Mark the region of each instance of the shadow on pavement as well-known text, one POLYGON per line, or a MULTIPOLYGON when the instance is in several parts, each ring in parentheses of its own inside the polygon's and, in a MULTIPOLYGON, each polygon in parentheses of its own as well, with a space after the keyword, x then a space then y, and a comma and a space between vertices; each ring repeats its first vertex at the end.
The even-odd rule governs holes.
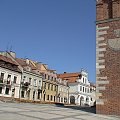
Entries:
POLYGON ((79 110, 92 113, 96 114, 96 107, 86 107, 74 106, 64 106, 64 107, 73 109, 78 110, 79 110))
POLYGON ((79 110, 87 112, 96 114, 96 107, 87 107, 75 106, 60 106, 60 105, 57 107, 71 108, 69 109, 79 110))

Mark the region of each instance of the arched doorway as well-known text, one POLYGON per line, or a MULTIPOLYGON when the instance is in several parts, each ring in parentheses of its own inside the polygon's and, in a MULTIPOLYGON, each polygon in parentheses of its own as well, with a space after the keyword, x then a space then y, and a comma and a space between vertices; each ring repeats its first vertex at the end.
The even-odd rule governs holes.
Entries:
POLYGON ((70 104, 75 104, 75 97, 74 96, 70 96, 70 104))
POLYGON ((82 95, 80 98, 80 106, 83 106, 84 97, 82 95))

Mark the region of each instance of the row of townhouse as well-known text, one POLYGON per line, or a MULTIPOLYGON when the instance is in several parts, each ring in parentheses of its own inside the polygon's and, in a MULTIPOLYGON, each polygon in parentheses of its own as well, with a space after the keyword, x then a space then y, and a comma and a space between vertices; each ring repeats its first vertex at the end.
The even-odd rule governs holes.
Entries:
POLYGON ((68 83, 67 81, 60 78, 59 79, 55 70, 50 70, 46 64, 44 64, 27 59, 16 58, 16 54, 13 52, 0 52, 1 56, 0 54, 0 99, 4 101, 5 100, 18 100, 36 101, 49 102, 55 102, 66 103, 66 104, 69 102, 68 97, 69 99, 69 94, 68 96, 69 90, 68 83), (62 92, 61 90, 62 88, 62 92))
POLYGON ((56 70, 52 70, 48 68, 48 65, 28 59, 16 58, 16 54, 13 52, 0 52, 0 100, 16 100, 27 101, 31 102, 34 101, 38 102, 59 103, 70 104, 74 104, 82 106, 87 105, 92 106, 95 102, 95 86, 90 84, 89 80, 88 79, 88 73, 82 69, 81 72, 73 73, 69 73, 57 74, 56 70))

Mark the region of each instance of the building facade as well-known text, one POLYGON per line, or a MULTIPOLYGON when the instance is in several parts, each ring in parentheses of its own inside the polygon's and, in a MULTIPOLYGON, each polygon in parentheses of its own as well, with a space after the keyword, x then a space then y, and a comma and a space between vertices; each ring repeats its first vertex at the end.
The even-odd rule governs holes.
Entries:
POLYGON ((37 70, 36 66, 33 65, 31 61, 32 60, 26 59, 15 58, 18 64, 23 68, 22 73, 21 83, 20 90, 20 98, 21 100, 36 101, 42 101, 42 76, 40 72, 38 71, 40 70, 37 70))
POLYGON ((13 60, 16 65, 17 63, 19 70, 20 68, 21 74, 20 82, 19 91, 19 100, 37 101, 41 101, 42 97, 42 76, 41 74, 34 64, 33 64, 31 60, 27 59, 18 58, 16 57, 16 53, 12 52, 13 51, 9 52, 7 51, 5 52, 0 52, 0 54, 3 54, 1 55, 6 56, 10 59, 12 59, 12 62, 13 60))
POLYGON ((42 101, 47 102, 51 102, 52 103, 57 102, 58 89, 57 78, 57 74, 55 70, 52 70, 48 68, 48 65, 36 62, 34 62, 37 67, 37 68, 41 73, 43 77, 42 90, 42 101))
POLYGON ((96 93, 97 97, 96 104, 96 112, 100 114, 116 115, 120 115, 120 0, 97 0, 96 9, 97 13, 96 18, 97 22, 96 20, 96 93))
POLYGON ((96 85, 92 83, 90 83, 90 88, 91 100, 90 106, 96 106, 96 85))
POLYGON ((84 105, 90 106, 92 101, 91 101, 90 86, 90 82, 88 80, 88 73, 82 70, 81 72, 75 73, 67 73, 59 74, 59 77, 68 81, 68 84, 70 88, 69 89, 69 102, 70 104, 74 104, 82 106, 86 106, 84 105))
POLYGON ((20 92, 19 94, 20 88, 20 84, 22 72, 19 70, 18 65, 19 64, 17 64, 9 58, 5 56, 1 55, 0 56, 0 100, 5 101, 11 101, 20 97, 20 92))
POLYGON ((58 87, 58 91, 57 102, 65 104, 69 104, 69 90, 68 81, 66 80, 64 80, 58 77, 57 79, 58 87))
MULTIPOLYGON (((69 92, 68 81, 63 79, 59 78, 56 72, 56 70, 52 70, 48 68, 48 65, 38 62, 34 61, 29 59, 17 58, 15 53, 6 51, 7 52, 0 52, 1 56, 2 56, 1 59, 2 61, 2 57, 12 61, 10 64, 12 65, 10 66, 14 66, 18 67, 14 69, 13 68, 4 70, 6 68, 2 67, 0 72, 1 74, 0 95, 6 97, 10 97, 12 93, 12 98, 13 96, 13 92, 10 92, 14 90, 15 93, 14 98, 24 102, 35 102, 52 103, 59 103, 68 104, 69 102, 69 92), (9 85, 7 84, 6 86, 2 83, 6 80, 3 80, 3 78, 5 73, 5 77, 4 79, 8 79, 12 78, 17 79, 17 81, 16 83, 10 80, 11 81, 9 85), (6 88, 8 92, 9 91, 10 94, 4 94, 6 93, 6 88), (16 75, 17 77, 17 78, 14 76, 12 75, 16 75), (8 90, 8 85, 9 87, 10 90, 8 90), (10 70, 14 70, 12 71, 10 72, 10 70), (10 73, 11 73, 12 74, 7 74, 10 73), (15 89, 10 89, 13 88, 15 89), (12 84, 12 88, 11 86, 12 84), (4 87, 5 89, 3 89, 4 87), (17 71, 18 70, 20 71, 17 71), (6 72, 3 72, 4 71, 6 72), (9 78, 6 78, 7 77, 9 78)), ((1 61, 0 66, 2 66, 2 62, 1 61)), ((5 62, 7 67, 7 65, 8 63, 5 62)))

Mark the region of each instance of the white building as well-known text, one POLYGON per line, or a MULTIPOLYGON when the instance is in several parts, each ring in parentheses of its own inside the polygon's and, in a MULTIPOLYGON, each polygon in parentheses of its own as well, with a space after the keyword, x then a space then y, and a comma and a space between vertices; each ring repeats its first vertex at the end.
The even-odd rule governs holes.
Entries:
POLYGON ((0 100, 5 101, 7 101, 19 98, 20 94, 19 92, 20 88, 21 75, 21 71, 18 69, 18 65, 13 61, 9 58, 5 56, 1 55, 0 56, 0 100))
POLYGON ((15 65, 16 63, 18 67, 21 71, 21 75, 19 83, 19 99, 26 100, 41 101, 42 93, 42 77, 39 71, 31 60, 27 59, 16 58, 16 54, 15 53, 11 51, 12 52, 7 52, 7 51, 5 52, 0 52, 1 55, 6 56, 9 58, 7 59, 12 59, 12 62, 13 60, 15 65))
POLYGON ((15 58, 17 62, 23 69, 21 82, 20 93, 20 99, 34 101, 41 101, 42 97, 42 77, 39 71, 34 64, 31 60, 25 59, 15 58))
POLYGON ((82 106, 88 105, 86 106, 91 106, 91 101, 92 103, 91 98, 90 87, 90 83, 88 79, 88 74, 87 72, 82 70, 81 72, 73 73, 66 73, 66 72, 63 74, 58 75, 61 76, 59 77, 67 80, 68 80, 68 84, 70 88, 69 91, 69 102, 70 104, 74 104, 82 106))

